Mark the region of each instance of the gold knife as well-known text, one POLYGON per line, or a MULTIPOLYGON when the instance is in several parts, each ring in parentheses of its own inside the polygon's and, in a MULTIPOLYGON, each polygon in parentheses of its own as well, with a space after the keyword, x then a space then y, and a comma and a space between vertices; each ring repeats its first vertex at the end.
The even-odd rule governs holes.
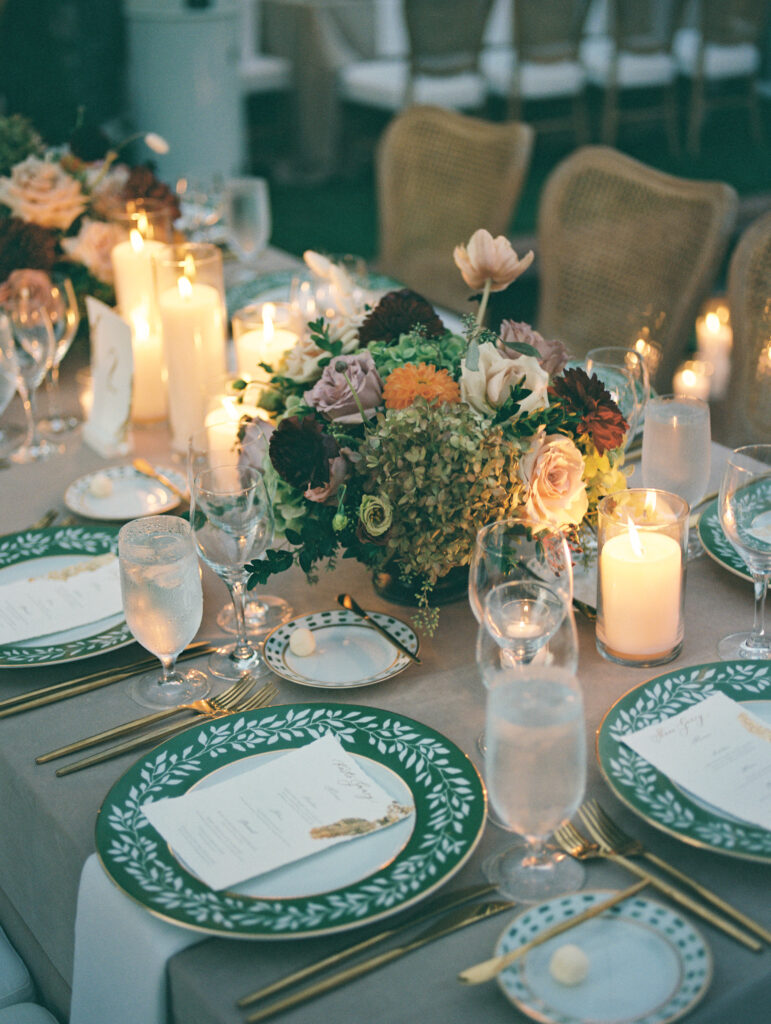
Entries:
POLYGON ((289 1008, 300 1004, 310 999, 339 987, 407 954, 420 947, 455 931, 511 909, 515 904, 502 901, 490 901, 463 908, 446 916, 416 939, 370 958, 336 973, 247 1017, 246 1024, 255 1024, 289 1008))
POLYGON ((448 911, 464 903, 490 894, 495 891, 496 886, 484 884, 454 891, 433 902, 422 914, 393 927, 389 928, 278 980, 239 999, 236 1003, 240 1008, 244 1008, 336 964, 408 929, 424 923, 436 914, 448 911))
POLYGON ((182 501, 188 501, 188 496, 181 489, 166 476, 155 468, 145 458, 135 458, 132 463, 134 469, 141 474, 150 478, 155 479, 170 491, 182 501))
POLYGON ((421 664, 420 658, 395 637, 391 635, 388 631, 373 619, 349 594, 340 594, 337 599, 339 605, 345 609, 352 612, 364 620, 370 626, 396 647, 416 664, 421 664))
POLYGON ((466 984, 478 984, 492 979, 507 967, 536 947, 584 922, 601 914, 606 910, 635 895, 648 884, 648 880, 641 880, 626 889, 616 893, 610 898, 589 908, 581 913, 557 924, 516 949, 470 967, 459 973, 458 980, 466 984))

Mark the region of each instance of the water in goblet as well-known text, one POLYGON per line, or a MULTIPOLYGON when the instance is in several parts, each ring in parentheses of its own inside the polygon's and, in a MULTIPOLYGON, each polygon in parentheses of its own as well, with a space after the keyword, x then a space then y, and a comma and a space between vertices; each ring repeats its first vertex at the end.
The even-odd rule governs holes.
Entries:
POLYGON ((11 455, 12 461, 24 463, 46 459, 59 450, 39 435, 36 408, 36 394, 39 386, 52 364, 55 346, 55 340, 50 318, 46 306, 25 290, 17 296, 9 300, 5 307, 14 341, 17 370, 17 386, 24 408, 27 428, 25 440, 11 455))
POLYGON ((488 859, 484 867, 488 878, 508 898, 530 904, 581 887, 584 872, 580 864, 545 847, 546 838, 575 812, 583 797, 586 773, 586 745, 582 694, 575 675, 564 669, 532 666, 527 672, 516 672, 488 692, 486 725, 488 749, 486 776, 492 807, 507 829, 522 836, 525 844, 506 849, 488 859))
POLYGON ((197 473, 191 487, 191 518, 196 544, 201 558, 227 585, 233 605, 237 627, 236 643, 215 652, 209 659, 210 670, 227 679, 238 679, 246 670, 255 673, 267 671, 258 649, 251 644, 247 634, 244 615, 246 576, 245 564, 263 553, 272 534, 273 526, 272 510, 262 476, 257 470, 232 462, 197 473))
POLYGON ((729 456, 718 499, 718 508, 721 525, 728 539, 745 562, 753 579, 755 602, 753 630, 729 634, 718 643, 719 656, 726 661, 737 658, 771 659, 771 636, 765 627, 765 604, 771 571, 771 444, 760 444, 740 447, 729 456))
MULTIPOLYGON (((709 406, 702 400, 685 396, 663 395, 651 399, 646 407, 643 435, 641 468, 643 486, 670 491, 685 499, 693 509, 705 495, 710 475, 711 441, 710 416, 709 406)), ((702 554, 703 550, 696 529, 689 532, 688 558, 692 559, 702 554)))
POLYGON ((130 689, 132 697, 143 706, 164 708, 205 696, 209 689, 208 677, 199 672, 181 673, 173 668, 177 657, 195 635, 201 623, 203 603, 200 570, 189 524, 183 520, 169 516, 155 516, 129 522, 120 530, 118 542, 122 600, 127 623, 136 640, 162 661, 162 671, 148 674, 135 680, 130 689))

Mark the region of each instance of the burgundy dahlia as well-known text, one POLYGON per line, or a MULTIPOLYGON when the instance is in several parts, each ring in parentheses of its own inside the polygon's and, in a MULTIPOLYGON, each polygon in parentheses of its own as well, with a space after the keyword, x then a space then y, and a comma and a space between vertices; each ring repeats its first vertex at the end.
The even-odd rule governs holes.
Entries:
POLYGON ((548 389, 549 396, 558 400, 568 416, 577 419, 577 432, 588 434, 600 454, 621 445, 629 426, 623 415, 600 379, 594 374, 590 378, 582 368, 571 368, 564 371, 562 375, 553 380, 548 389))
POLYGON ((13 270, 23 268, 49 271, 57 260, 55 231, 14 217, 0 219, 0 282, 5 281, 13 270))
POLYGON ((329 461, 339 454, 338 445, 332 437, 324 432, 321 424, 312 416, 299 417, 295 416, 283 420, 270 437, 269 454, 271 462, 279 476, 289 484, 304 491, 325 485, 329 482, 329 461))
POLYGON ((388 343, 397 343, 401 335, 409 332, 418 325, 424 328, 428 337, 437 337, 445 333, 445 326, 429 302, 416 292, 406 288, 387 293, 367 316, 359 329, 359 341, 361 346, 365 346, 372 341, 382 341, 388 343))

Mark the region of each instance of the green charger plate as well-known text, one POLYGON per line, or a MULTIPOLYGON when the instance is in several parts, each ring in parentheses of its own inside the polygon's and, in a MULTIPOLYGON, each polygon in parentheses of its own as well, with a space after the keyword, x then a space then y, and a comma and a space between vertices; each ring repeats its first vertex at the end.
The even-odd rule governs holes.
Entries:
POLYGON ((690 795, 624 743, 622 738, 625 734, 662 721, 716 693, 723 693, 737 702, 759 702, 755 712, 771 722, 771 662, 738 660, 704 664, 667 672, 635 687, 616 702, 606 714, 597 732, 596 747, 598 762, 607 782, 618 797, 642 818, 654 826, 694 846, 744 859, 771 862, 771 832, 738 819, 690 795))
MULTIPOLYGON (((43 576, 50 572, 108 552, 117 553, 118 526, 70 526, 40 530, 28 530, 0 537, 0 586, 21 579, 43 576)), ((135 642, 122 614, 89 625, 18 644, 0 645, 0 667, 18 667, 71 662, 112 651, 135 642)))
POLYGON ((471 855, 485 829, 486 790, 472 761, 446 737, 413 719, 381 709, 325 702, 292 704, 232 715, 195 726, 159 745, 133 765, 108 793, 96 821, 96 848, 107 873, 126 894, 157 916, 205 933, 258 939, 307 937, 340 931, 370 923, 411 906, 435 891, 457 872, 471 855), (213 891, 186 868, 141 812, 145 802, 183 794, 194 786, 251 768, 257 760, 301 747, 330 731, 378 782, 402 800, 411 798, 416 811, 409 819, 247 882, 231 891, 213 891), (384 858, 377 842, 391 843, 392 852, 384 858))

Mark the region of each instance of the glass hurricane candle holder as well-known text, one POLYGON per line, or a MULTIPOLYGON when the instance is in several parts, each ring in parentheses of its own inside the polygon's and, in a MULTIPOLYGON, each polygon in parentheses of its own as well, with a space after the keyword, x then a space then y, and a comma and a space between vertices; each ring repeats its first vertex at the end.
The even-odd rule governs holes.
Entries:
POLYGON ((685 500, 670 492, 652 489, 631 489, 604 497, 598 505, 598 556, 596 641, 599 652, 607 659, 623 665, 653 666, 672 661, 681 650, 684 636, 684 603, 688 534, 689 506, 685 500))

